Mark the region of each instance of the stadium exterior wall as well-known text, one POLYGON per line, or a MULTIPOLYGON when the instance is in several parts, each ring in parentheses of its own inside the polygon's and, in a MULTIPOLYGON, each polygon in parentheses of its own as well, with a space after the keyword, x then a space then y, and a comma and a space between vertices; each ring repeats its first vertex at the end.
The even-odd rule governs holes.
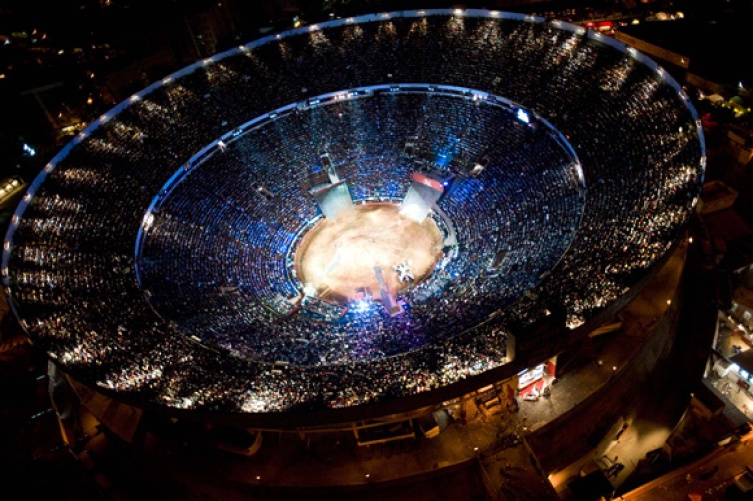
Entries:
POLYGON ((652 332, 645 337, 642 343, 631 356, 628 363, 617 372, 614 377, 579 404, 552 421, 526 435, 525 439, 534 452, 546 475, 566 466, 594 449, 619 419, 630 412, 625 403, 634 402, 650 380, 652 371, 666 361, 678 333, 678 327, 683 300, 681 278, 670 305, 655 326, 652 332))

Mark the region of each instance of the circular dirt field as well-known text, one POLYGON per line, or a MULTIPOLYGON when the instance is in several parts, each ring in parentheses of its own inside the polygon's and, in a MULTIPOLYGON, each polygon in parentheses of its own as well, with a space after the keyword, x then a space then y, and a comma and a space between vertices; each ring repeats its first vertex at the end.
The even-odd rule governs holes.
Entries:
POLYGON ((380 286, 374 268, 379 266, 388 289, 393 294, 412 284, 418 283, 429 275, 442 255, 442 236, 436 224, 429 216, 420 224, 401 215, 399 206, 394 204, 366 204, 354 207, 355 211, 339 216, 336 220, 324 219, 305 235, 296 252, 296 263, 297 275, 305 286, 315 288, 319 298, 336 301, 346 301, 353 296, 357 288, 368 287, 375 298, 379 297, 380 286), (395 266, 406 262, 415 280, 400 283, 395 266))

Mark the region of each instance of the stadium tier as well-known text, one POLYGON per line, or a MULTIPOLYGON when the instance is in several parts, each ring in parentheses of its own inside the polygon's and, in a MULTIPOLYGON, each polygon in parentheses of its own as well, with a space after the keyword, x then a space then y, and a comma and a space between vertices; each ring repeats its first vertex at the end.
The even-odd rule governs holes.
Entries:
MULTIPOLYGON (((2 279, 12 309, 29 335, 64 371, 114 397, 161 409, 251 415, 354 409, 373 403, 441 401, 520 368, 513 360, 557 346, 596 325, 633 297, 683 235, 703 182, 705 154, 699 120, 683 89, 653 61, 609 38, 566 23, 501 12, 432 10, 388 13, 338 20, 276 34, 199 62, 159 81, 112 109, 67 145, 33 182, 12 218, 2 254, 2 279), (443 241, 434 267, 419 280, 410 280, 394 296, 402 311, 393 315, 379 304, 379 290, 358 294, 353 303, 326 301, 301 280, 295 253, 307 233, 327 219, 311 194, 311 180, 327 181, 326 172, 339 183, 337 203, 400 205, 415 179, 426 179, 426 189, 439 196, 428 219, 443 241), (515 337, 516 354, 507 347, 515 337)), ((351 258, 333 251, 330 269, 351 258)), ((335 206, 329 214, 356 213, 335 206)))

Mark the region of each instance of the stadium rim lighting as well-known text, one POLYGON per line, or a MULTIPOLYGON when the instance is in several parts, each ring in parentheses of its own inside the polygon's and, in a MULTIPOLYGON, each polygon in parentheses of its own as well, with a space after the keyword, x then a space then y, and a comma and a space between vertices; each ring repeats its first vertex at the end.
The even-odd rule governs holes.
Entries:
MULTIPOLYGON (((421 373, 425 381, 430 380, 425 388, 423 385, 418 390, 414 379, 396 381, 391 389, 394 393, 380 393, 381 389, 369 386, 374 381, 388 380, 391 385, 396 374, 391 364, 382 364, 384 352, 347 340, 341 333, 362 335, 350 326, 333 326, 312 329, 317 332, 308 332, 303 323, 300 330, 303 342, 317 339, 307 351, 288 354, 287 345, 277 352, 276 345, 268 352, 249 346, 246 351, 216 347, 210 335, 189 337, 195 331, 186 328, 179 313, 170 310, 173 301, 180 301, 181 298, 171 298, 161 268, 148 262, 158 246, 170 264, 190 254, 197 263, 203 252, 216 252, 214 239, 208 249, 202 247, 205 237, 199 235, 181 241, 177 246, 168 238, 163 249, 160 238, 164 232, 173 231, 168 223, 173 209, 181 207, 191 189, 203 193, 207 187, 213 187, 204 180, 216 178, 217 172, 231 172, 239 155, 234 150, 259 141, 259 160, 266 154, 267 147, 278 147, 266 138, 264 126, 280 131, 280 144, 290 141, 290 154, 286 154, 284 165, 271 167, 269 162, 264 167, 256 167, 255 163, 250 172, 261 179, 269 173, 269 181, 264 181, 264 191, 257 185, 256 190, 236 182, 236 178, 223 179, 217 186, 234 192, 232 202, 245 202, 247 196, 252 198, 251 208, 264 204, 267 211, 297 211, 289 224, 285 223, 275 230, 284 238, 284 249, 275 249, 276 253, 265 243, 256 254, 264 265, 269 258, 279 260, 282 250, 287 252, 286 259, 293 257, 296 248, 289 235, 304 235, 314 224, 318 224, 318 215, 312 215, 316 211, 315 205, 308 199, 305 202, 287 203, 287 199, 278 195, 289 188, 277 180, 283 176, 270 176, 280 172, 299 174, 297 144, 320 146, 312 138, 324 137, 346 125, 354 126, 347 120, 337 121, 337 114, 350 112, 355 107, 363 111, 363 150, 355 153, 345 148, 347 153, 370 155, 374 146, 371 144, 372 137, 377 144, 381 138, 372 136, 375 131, 379 135, 383 129, 370 127, 368 115, 374 107, 376 124, 389 122, 393 112, 380 104, 389 100, 408 104, 410 107, 422 99, 435 101, 439 112, 444 108, 445 103, 452 103, 461 115, 467 112, 476 117, 483 114, 485 120, 495 113, 505 113, 504 123, 522 137, 536 137, 563 153, 565 162, 557 163, 557 176, 561 176, 573 196, 566 199, 573 201, 561 215, 547 209, 547 222, 534 226, 538 236, 539 229, 549 238, 546 224, 558 224, 564 221, 563 228, 572 228, 574 233, 582 228, 578 225, 584 210, 580 203, 586 187, 583 172, 578 159, 581 147, 589 155, 593 146, 584 137, 589 137, 593 126, 588 121, 590 110, 582 110, 586 120, 568 124, 567 135, 560 133, 546 118, 547 109, 535 107, 536 111, 522 107, 531 88, 525 73, 519 83, 511 83, 503 97, 487 93, 494 92, 495 86, 484 77, 474 76, 499 74, 502 79, 510 66, 506 64, 508 56, 473 58, 474 55, 492 55, 470 35, 481 27, 499 28, 499 38, 504 42, 512 34, 522 31, 536 35, 544 33, 540 40, 547 51, 563 41, 572 49, 563 56, 569 64, 576 55, 582 56, 580 50, 593 51, 598 57, 605 53, 626 58, 625 53, 636 54, 638 52, 614 43, 596 42, 601 35, 578 37, 588 30, 568 23, 550 22, 542 17, 476 9, 441 9, 428 11, 430 15, 427 19, 427 11, 403 11, 394 13, 377 13, 309 26, 308 32, 322 30, 320 34, 308 36, 305 26, 273 35, 239 48, 243 54, 232 48, 226 52, 201 60, 201 64, 193 63, 167 77, 152 83, 137 95, 132 95, 125 105, 118 105, 102 116, 79 134, 45 167, 44 172, 32 182, 21 204, 12 217, 13 225, 33 223, 36 212, 32 209, 48 200, 46 197, 55 192, 55 180, 61 178, 80 191, 74 191, 72 199, 76 204, 73 217, 54 222, 56 226, 52 230, 45 225, 37 232, 15 232, 12 225, 4 242, 4 261, 0 265, 4 273, 9 272, 9 297, 17 301, 23 326, 27 319, 35 325, 33 334, 40 333, 39 343, 55 338, 54 326, 42 325, 36 330, 37 323, 47 321, 34 316, 35 309, 21 289, 15 289, 24 270, 21 252, 8 252, 8 248, 23 249, 29 243, 42 242, 52 237, 70 238, 73 243, 93 236, 87 225, 83 225, 75 212, 88 214, 87 209, 102 209, 101 221, 118 225, 111 239, 110 234, 102 237, 102 248, 122 252, 122 240, 118 239, 132 228, 139 232, 125 251, 128 260, 135 258, 135 265, 132 270, 136 276, 138 288, 121 288, 124 281, 103 274, 103 289, 115 299, 119 294, 137 294, 127 300, 133 299, 133 313, 135 320, 152 319, 165 312, 164 323, 153 323, 155 336, 163 336, 166 341, 175 341, 172 352, 146 355, 150 371, 144 371, 145 380, 139 386, 155 384, 146 398, 155 398, 150 402, 166 408, 190 408, 213 412, 197 396, 202 388, 195 392, 194 382, 184 379, 180 370, 173 371, 171 365, 196 372, 207 378, 195 379, 201 384, 216 384, 218 408, 238 410, 245 414, 255 414, 257 424, 261 419, 259 413, 285 412, 291 408, 287 394, 275 393, 281 383, 291 387, 300 384, 301 389, 313 381, 310 376, 331 382, 335 391, 340 391, 343 385, 356 380, 364 385, 354 390, 355 399, 342 405, 356 407, 384 398, 385 406, 379 411, 392 409, 389 406, 394 404, 406 407, 405 401, 395 402, 402 398, 415 396, 419 392, 429 393, 420 397, 431 404, 461 396, 474 382, 460 383, 465 377, 490 371, 485 377, 509 376, 518 366, 504 368, 504 364, 516 361, 509 351, 506 352, 503 337, 511 334, 506 331, 508 304, 498 299, 497 295, 487 297, 486 309, 466 321, 471 328, 463 337, 453 337, 452 343, 440 345, 447 340, 444 327, 427 322, 435 319, 432 308, 427 307, 424 319, 422 317, 420 325, 426 328, 425 332, 415 331, 427 340, 425 344, 415 344, 410 340, 410 356, 401 351, 405 346, 398 344, 389 347, 391 360, 395 360, 395 367, 406 366, 412 374, 426 353, 437 358, 437 370, 429 369, 421 373), (107 183, 109 171, 103 165, 103 155, 107 154, 100 145, 112 140, 116 147, 137 149, 143 146, 141 137, 146 137, 163 147, 166 140, 175 153, 165 160, 156 160, 157 166, 149 159, 140 157, 129 167, 137 175, 150 176, 149 193, 139 198, 144 203, 135 210, 122 210, 122 200, 132 200, 133 194, 124 183, 117 183, 112 188, 113 201, 87 198, 86 184, 93 179, 95 183, 107 183), (270 71, 257 75, 260 84, 274 90, 254 93, 224 79, 206 79, 207 71, 201 70, 211 64, 221 64, 229 73, 249 68, 250 56, 255 64, 267 65, 270 71), (170 98, 175 86, 200 98, 208 92, 223 93, 223 104, 219 111, 210 110, 206 121, 198 120, 195 128, 192 121, 183 121, 180 117, 193 110, 194 101, 170 98), (231 385, 249 385, 247 374, 234 374, 233 371, 214 371, 217 359, 234 363, 229 357, 241 359, 243 366, 253 366, 259 377, 241 401, 221 391, 231 385), (317 132, 311 136, 294 135, 292 126, 301 114, 311 114, 312 118, 327 117, 327 120, 317 120, 322 130, 305 127, 304 132, 317 132), (359 363, 358 375, 342 376, 341 356, 359 363), (416 34, 406 35, 413 23, 431 28, 419 35, 426 37, 431 44, 415 43, 416 34), (476 318, 485 318, 491 312, 502 327, 498 331, 477 325, 476 318), (347 84, 338 84, 337 75, 342 74, 343 68, 359 68, 367 62, 371 68, 368 72, 354 71, 346 80, 347 84), (137 119, 132 130, 122 132, 119 118, 129 119, 135 114, 137 119), (444 70, 454 70, 468 77, 467 87, 456 86, 453 73, 444 70), (456 367, 451 375, 445 368, 454 356, 466 365, 456 367), (386 38, 399 41, 388 52, 380 47, 386 38), (259 195, 276 195, 281 201, 260 202, 259 195), (127 107, 143 96, 148 106, 127 107), (300 79, 290 80, 279 77, 299 71, 300 79), (58 166, 59 176, 45 176, 58 166), (452 36, 453 44, 443 44, 444 37, 452 36), (432 393, 434 388, 442 388, 445 384, 453 387, 443 388, 442 391, 432 393), (462 23, 468 29, 451 31, 462 23), (346 40, 351 45, 339 45, 336 40, 346 40), (87 179, 80 179, 82 173, 95 175, 87 179), (319 44, 320 38, 332 41, 332 43, 319 44), (227 148, 227 154, 219 154, 216 150, 227 148), (412 60, 423 61, 415 69, 412 60), (317 59, 308 60, 308 55, 315 53, 317 59), (175 374, 175 380, 168 380, 168 374, 175 374), (371 43, 376 35, 380 43, 371 43), (441 64, 432 64, 434 56, 441 64), (311 68, 333 71, 311 71, 311 68), (105 127, 105 120, 113 120, 105 127), (546 36, 547 31, 557 36, 546 36), (157 122, 168 124, 163 128, 157 122), (161 120, 166 115, 172 119, 161 120), (359 50, 343 50, 343 47, 359 50), (23 216, 28 207, 33 207, 23 216), (156 277, 157 286, 152 286, 156 277), (265 369, 274 366, 274 371, 265 369), (277 366, 278 359, 283 365, 277 366), (244 104, 235 106, 238 101, 244 104)), ((634 65, 642 68, 645 75, 665 92, 660 95, 668 102, 671 111, 676 111, 681 118, 676 125, 684 126, 683 132, 688 140, 687 153, 681 159, 686 167, 680 175, 670 178, 669 175, 657 174, 662 182, 687 191, 687 196, 672 215, 677 217, 667 224, 666 237, 645 237, 662 250, 679 242, 675 234, 690 210, 687 207, 703 174, 698 168, 698 159, 703 151, 702 141, 697 146, 693 143, 700 133, 700 127, 694 127, 689 120, 697 120, 687 96, 680 93, 681 99, 672 90, 677 90, 677 84, 668 73, 663 81, 654 75, 655 63, 647 55, 634 65)), ((584 330, 591 325, 593 316, 621 304, 619 300, 632 294, 632 282, 612 296, 602 293, 590 295, 598 300, 593 302, 594 307, 586 312, 576 308, 566 295, 558 292, 578 285, 563 274, 553 270, 549 275, 533 273, 520 282, 520 290, 511 291, 509 300, 516 300, 531 291, 531 314, 545 315, 564 329, 564 325, 572 329, 586 323, 584 330), (532 295, 554 298, 545 304, 532 295)), ((321 305, 326 301, 315 296, 325 290, 315 279, 313 283, 306 277, 294 282, 296 268, 278 270, 281 275, 272 278, 292 287, 283 290, 270 287, 268 277, 256 269, 249 271, 251 280, 263 282, 264 291, 251 291, 273 310, 271 313, 288 314, 294 306, 298 315, 299 299, 313 305, 310 312, 332 311, 321 305), (301 298, 301 291, 314 297, 301 298), (276 302, 288 301, 279 306, 276 302)), ((507 158, 490 153, 486 161, 484 152, 489 150, 487 142, 493 146, 494 138, 480 140, 479 151, 474 152, 461 167, 451 163, 453 155, 444 151, 432 151, 432 158, 441 159, 450 169, 471 167, 475 164, 487 170, 473 182, 484 187, 488 176, 493 176, 504 167, 507 158)), ((359 193, 352 201, 358 205, 387 200, 392 205, 401 204, 400 211, 414 211, 411 199, 400 198, 400 191, 391 190, 387 195, 374 197, 372 183, 394 183, 393 171, 380 168, 377 179, 360 180, 363 186, 358 187, 365 195, 359 193)), ((216 207, 221 201, 208 197, 205 206, 190 208, 191 224, 198 225, 199 217, 211 229, 226 223, 234 225, 233 229, 243 227, 246 232, 247 220, 237 221, 228 219, 235 214, 216 207)), ((629 209, 621 210, 624 197, 615 195, 613 212, 588 212, 588 218, 644 216, 640 209, 632 209, 640 205, 631 202, 641 201, 645 195, 656 194, 654 184, 644 183, 627 200, 629 209)), ((459 280, 457 285, 466 285, 469 274, 464 274, 464 255, 454 247, 451 252, 443 251, 447 260, 433 269, 441 271, 442 279, 459 280), (460 259, 453 261, 459 255, 460 259)), ((454 199, 449 200, 447 214, 440 213, 444 206, 437 206, 437 224, 446 216, 451 224, 454 217, 470 221, 483 214, 485 207, 481 205, 472 216, 470 213, 475 208, 453 207, 454 199)), ((608 119, 622 112, 626 101, 616 93, 604 93, 599 103, 608 119)), ((503 256, 494 242, 479 242, 478 248, 494 258, 502 269, 515 259, 512 252, 503 256)), ((59 279, 52 267, 49 275, 41 274, 23 287, 46 287, 53 283, 56 287, 68 287, 65 276, 59 279)), ((538 168, 541 168, 532 158, 526 160, 525 189, 542 189, 538 168)), ((380 305, 376 293, 373 300, 351 304, 346 297, 340 304, 345 311, 351 305, 357 310, 367 309, 360 317, 368 319, 380 305)), ((587 247, 566 246, 561 255, 573 258, 574 263, 586 262, 592 255, 587 247)), ((78 365, 78 353, 64 352, 53 343, 46 345, 51 359, 60 359, 61 355, 67 355, 62 365, 78 365)), ((403 159, 405 153, 421 147, 401 138, 399 146, 389 146, 388 154, 403 159)), ((585 163, 589 179, 595 179, 603 173, 615 173, 608 166, 602 171, 598 162, 585 163)), ((238 294, 237 297, 225 290, 233 287, 222 287, 222 291, 211 291, 225 295, 223 300, 238 301, 241 307, 252 295, 238 294)), ((116 387, 123 384, 123 379, 92 377, 82 373, 82 382, 94 385, 99 381, 113 382, 116 387)), ((447 185, 458 185, 458 193, 462 192, 465 178, 437 177, 435 181, 447 185)), ((655 271, 657 261, 641 264, 629 263, 636 271, 646 275, 655 271)), ((200 262, 200 273, 211 275, 225 264, 200 262)), ((389 127, 397 127, 399 130, 414 130, 408 126, 414 125, 402 115, 389 127)), ((392 333, 413 334, 412 327, 406 328, 404 323, 394 322, 392 333)), ((335 412, 332 402, 314 402, 317 411, 335 412)), ((429 140, 447 132, 449 126, 442 119, 429 140)), ((413 306, 411 299, 425 296, 405 294, 400 300, 407 310, 413 306)), ((118 333, 115 320, 103 319, 103 329, 118 333)), ((651 168, 653 177, 656 165, 634 165, 637 176, 645 174, 643 168, 651 168)), ((97 266, 84 270, 92 280, 101 278, 97 266)), ((571 81, 565 78, 562 89, 557 91, 556 98, 564 97, 560 92, 570 92, 571 81)), ((613 254, 596 259, 597 265, 612 265, 613 254)), ((462 228, 457 232, 459 242, 476 227, 462 228)), ((616 132, 602 131, 605 145, 612 141, 616 132)), ((255 225, 250 233, 271 231, 266 224, 255 225)), ((121 368, 129 369, 130 352, 123 354, 121 368)), ((358 174, 370 172, 371 164, 357 165, 358 174)), ((677 128, 661 127, 659 134, 676 134, 677 128)), ((498 194, 490 189, 484 195, 496 203, 498 194)), ((645 123, 657 126, 655 114, 648 113, 649 119, 645 123)), ((372 414, 374 407, 364 405, 361 415, 372 414)), ((237 238, 222 243, 232 246, 242 244, 237 238)), ((447 302, 455 300, 452 286, 447 293, 447 302)), ((498 292, 498 290, 478 290, 480 296, 498 292)), ((424 111, 427 119, 435 117, 435 110, 424 111)), ((248 213, 251 219, 261 218, 261 212, 248 213)), ((614 237, 617 244, 629 238, 622 235, 614 237)), ((302 420, 313 418, 289 415, 291 420, 302 420)), ((320 321, 298 317, 293 322, 320 321)), ((554 94, 542 96, 542 102, 549 102, 554 94)), ((588 268, 586 266, 574 270, 586 275, 588 268)), ((526 240, 515 244, 535 244, 537 240, 526 240)), ((117 338, 117 336, 103 336, 104 343, 117 338)), ((335 166, 345 162, 345 158, 335 158, 335 166)), ((259 334, 275 334, 272 327, 259 334)), ((424 313, 415 308, 411 315, 424 315, 424 313)), ((297 338, 288 340, 292 345, 301 342, 297 338)), ((599 186, 589 187, 599 196, 599 186)), ((96 346, 119 349, 120 345, 96 346)), ((183 236, 179 227, 175 231, 178 238, 183 236)), ((597 229, 593 233, 597 237, 603 236, 597 229)), ((82 310, 84 321, 89 310, 82 310)), ((548 262, 540 266, 549 271, 548 262)), ((654 143, 646 142, 646 148, 654 146, 654 143)), ((209 323, 216 321, 215 317, 208 317, 209 323)), ((85 339, 93 343, 98 343, 97 339, 85 339)), ((531 355, 525 351, 519 353, 522 356, 531 355)), ((297 194, 301 186, 293 186, 297 194)), ((96 352, 87 347, 87 354, 96 352)), ((593 76, 589 66, 587 76, 593 76)), ((659 75, 663 75, 661 69, 655 69, 659 75)), ((315 394, 325 389, 317 387, 315 394)), ((549 182, 542 188, 549 189, 549 182)), ((88 335, 82 328, 81 335, 88 335)), ((498 275, 505 276, 504 269, 498 275)), ((445 190, 449 194, 456 190, 445 190)), ((693 198, 694 206, 698 197, 693 198)))

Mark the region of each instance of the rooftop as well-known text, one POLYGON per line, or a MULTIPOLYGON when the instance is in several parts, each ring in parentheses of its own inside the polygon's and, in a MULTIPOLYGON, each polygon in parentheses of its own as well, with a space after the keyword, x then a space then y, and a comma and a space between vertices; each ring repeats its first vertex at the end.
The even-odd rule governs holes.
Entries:
POLYGON ((741 15, 734 16, 685 18, 672 21, 653 21, 618 28, 621 32, 689 58, 689 71, 724 84, 737 85, 742 82, 745 88, 753 85, 753 72, 749 64, 742 64, 742 59, 746 53, 743 49, 749 48, 749 41, 746 34, 749 29, 749 17, 741 15))

